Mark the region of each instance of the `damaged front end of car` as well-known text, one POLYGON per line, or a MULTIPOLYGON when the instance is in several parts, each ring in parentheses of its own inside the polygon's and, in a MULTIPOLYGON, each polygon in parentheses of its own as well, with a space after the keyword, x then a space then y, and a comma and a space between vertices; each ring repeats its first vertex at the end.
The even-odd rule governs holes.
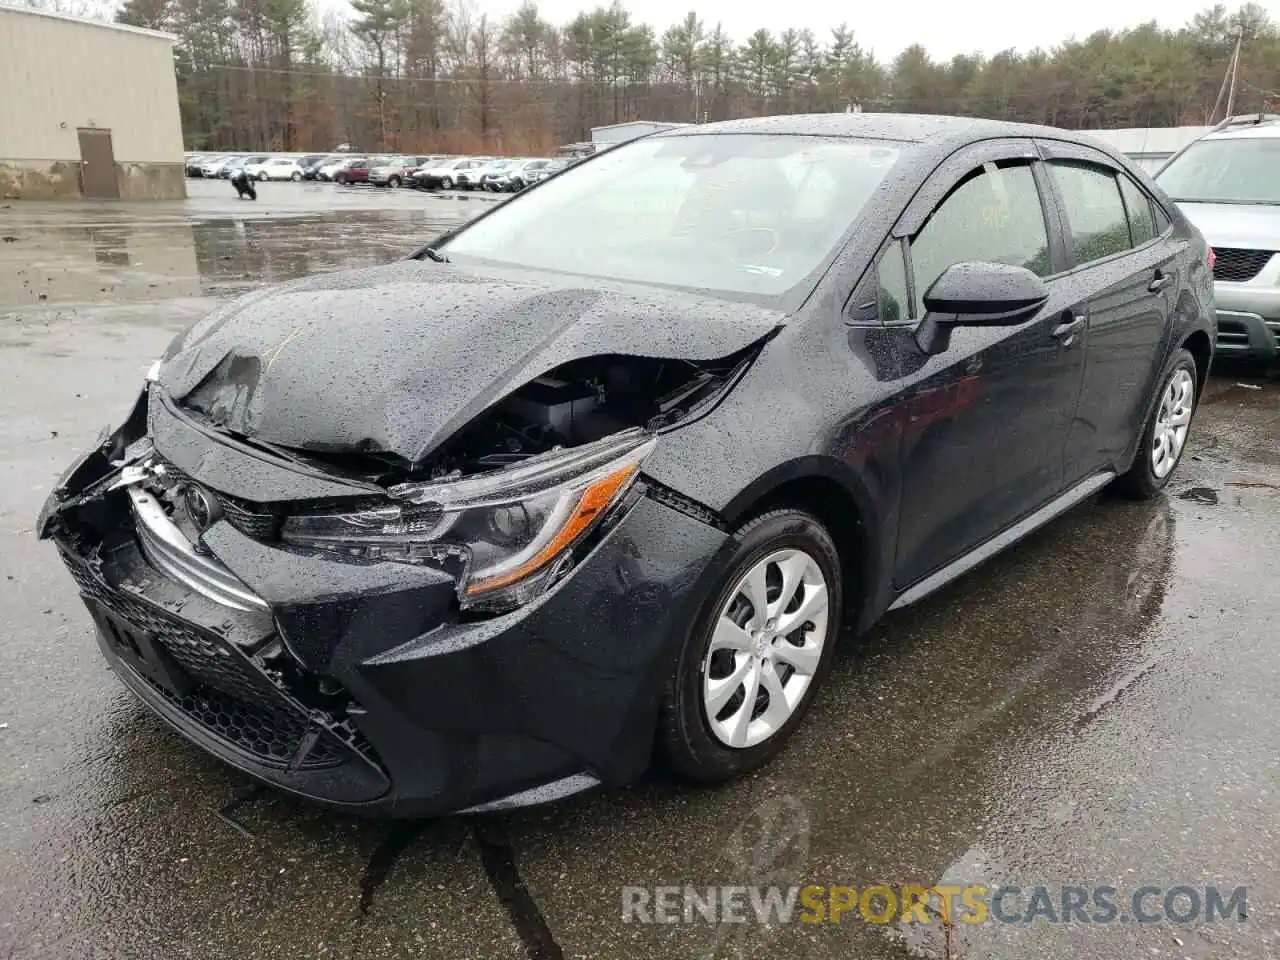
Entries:
POLYGON ((556 366, 511 390, 421 459, 358 444, 348 450, 302 450, 228 429, 225 405, 235 400, 212 376, 185 396, 173 397, 153 374, 126 421, 67 471, 41 512, 38 533, 55 542, 93 617, 104 654, 125 684, 148 706, 188 737, 226 762, 284 789, 346 810, 413 815, 546 800, 601 782, 627 783, 647 765, 659 676, 696 594, 695 585, 727 539, 705 508, 684 509, 677 496, 646 481, 642 467, 665 432, 711 411, 747 370, 762 344, 708 362, 597 355, 556 366))

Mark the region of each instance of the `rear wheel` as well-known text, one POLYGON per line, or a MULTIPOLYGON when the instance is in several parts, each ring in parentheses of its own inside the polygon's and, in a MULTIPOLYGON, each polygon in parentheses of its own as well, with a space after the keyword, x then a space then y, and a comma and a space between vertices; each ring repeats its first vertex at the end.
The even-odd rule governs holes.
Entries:
POLYGON ((398 188, 401 186, 402 182, 401 178, 397 175, 393 175, 388 179, 387 184, 392 188, 398 188))
POLYGON ((659 741, 673 771, 689 779, 708 782, 725 781, 762 765, 779 752, 800 723, 829 668, 841 620, 842 584, 839 554, 829 534, 817 519, 799 510, 782 509, 759 516, 736 531, 737 548, 715 590, 703 604, 666 685, 659 741))
POLYGON ((268 175, 265 170, 261 171, 257 174, 257 179, 261 182, 267 181, 268 175))
POLYGON ((1117 480, 1117 487, 1127 494, 1142 499, 1153 497, 1168 484, 1184 452, 1197 402, 1197 370, 1194 356, 1187 349, 1180 349, 1163 379, 1154 410, 1144 430, 1137 454, 1129 470, 1117 480))
POLYGON ((445 190, 449 190, 453 189, 454 183, 453 179, 450 177, 444 177, 440 183, 441 188, 445 190))
POLYGON ((290 174, 290 180, 294 182, 300 182, 303 178, 302 173, 295 171, 290 174))

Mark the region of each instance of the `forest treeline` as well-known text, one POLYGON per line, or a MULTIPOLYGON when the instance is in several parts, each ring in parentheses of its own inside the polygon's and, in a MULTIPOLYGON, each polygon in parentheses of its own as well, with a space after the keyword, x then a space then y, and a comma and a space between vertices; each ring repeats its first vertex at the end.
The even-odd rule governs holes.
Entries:
POLYGON ((918 45, 883 63, 854 31, 842 25, 821 36, 808 30, 759 31, 738 39, 694 13, 660 33, 617 2, 583 12, 567 25, 547 22, 531 0, 501 23, 470 0, 352 0, 350 13, 320 12, 315 0, 127 0, 115 15, 123 23, 171 31, 180 37, 175 57, 187 144, 193 148, 327 150, 342 142, 368 151, 541 152, 588 136, 591 126, 634 119, 695 122, 776 113, 858 110, 945 113, 1047 123, 1077 129, 1205 123, 1225 115, 1224 81, 1238 36, 1241 50, 1233 112, 1280 106, 1280 31, 1260 5, 1212 6, 1178 29, 1150 23, 1066 40, 1052 48, 935 60, 918 45))

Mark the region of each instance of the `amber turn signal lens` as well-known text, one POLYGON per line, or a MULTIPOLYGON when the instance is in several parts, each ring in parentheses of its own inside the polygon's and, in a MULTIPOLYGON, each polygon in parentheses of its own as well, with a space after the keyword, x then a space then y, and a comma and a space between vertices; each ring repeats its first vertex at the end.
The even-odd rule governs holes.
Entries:
POLYGON ((625 465, 593 482, 584 489, 567 521, 540 551, 516 569, 506 573, 470 584, 465 589, 466 594, 474 595, 511 585, 527 577, 557 557, 594 523, 599 516, 613 501, 638 470, 639 464, 633 462, 625 465))

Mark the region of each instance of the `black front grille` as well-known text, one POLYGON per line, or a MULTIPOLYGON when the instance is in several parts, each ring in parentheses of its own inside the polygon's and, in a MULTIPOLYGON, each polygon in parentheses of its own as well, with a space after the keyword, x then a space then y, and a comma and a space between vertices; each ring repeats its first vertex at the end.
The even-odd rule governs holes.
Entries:
MULTIPOLYGON (((202 683, 186 696, 178 696, 153 683, 153 688, 194 720, 222 739, 253 755, 263 762, 283 767, 293 761, 309 729, 299 717, 287 713, 264 711, 202 683)), ((336 766, 344 761, 326 738, 318 738, 298 765, 298 769, 310 769, 336 766)))
POLYGON ((73 563, 69 567, 82 593, 90 600, 106 608, 136 629, 156 638, 183 669, 205 685, 266 712, 280 712, 279 693, 239 654, 235 653, 225 645, 183 621, 121 591, 107 588, 86 567, 73 563))
POLYGON ((1245 282, 1251 280, 1259 274, 1274 254, 1274 251, 1233 248, 1214 248, 1215 260, 1213 271, 1215 280, 1234 282, 1245 282))
POLYGON ((278 515, 267 511, 260 505, 234 499, 222 494, 215 494, 225 517, 230 524, 249 537, 262 541, 277 540, 281 519, 278 515))
MULTIPOLYGON (((231 525, 244 534, 259 541, 272 541, 278 539, 279 530, 282 519, 281 515, 265 505, 227 495, 218 491, 207 490, 218 502, 224 516, 231 525)), ((178 486, 185 487, 196 483, 191 477, 166 461, 166 472, 178 486)))
POLYGON ((213 735, 269 766, 305 770, 338 766, 347 760, 329 737, 311 737, 304 758, 296 758, 310 730, 307 722, 255 669, 230 650, 192 626, 120 591, 104 585, 85 564, 68 558, 68 566, 81 591, 90 602, 108 610, 130 627, 153 637, 191 677, 195 684, 184 694, 173 693, 148 677, 139 675, 139 679, 213 735))

